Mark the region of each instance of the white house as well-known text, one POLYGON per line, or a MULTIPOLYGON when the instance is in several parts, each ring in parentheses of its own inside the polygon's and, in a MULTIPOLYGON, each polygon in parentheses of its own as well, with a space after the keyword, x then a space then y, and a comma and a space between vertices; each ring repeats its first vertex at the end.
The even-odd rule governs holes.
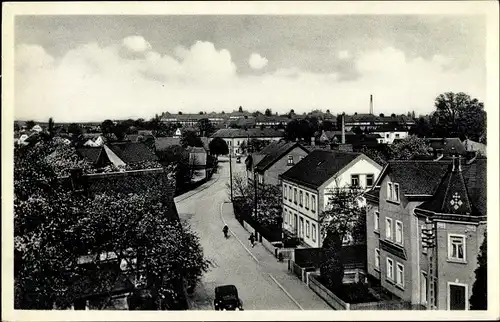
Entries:
POLYGON ((324 210, 327 205, 333 189, 354 185, 359 186, 364 190, 372 187, 383 167, 361 153, 326 150, 315 150, 286 172, 281 175, 283 194, 283 227, 285 234, 300 237, 305 247, 321 247, 322 241, 318 215, 324 210))
POLYGON ((33 131, 38 132, 42 132, 43 130, 41 126, 37 124, 38 125, 32 126, 34 127, 30 130, 33 131))
POLYGON ((267 141, 278 141, 283 138, 284 132, 276 130, 269 128, 259 129, 261 128, 254 128, 250 129, 221 129, 214 133, 210 138, 211 139, 218 137, 223 139, 227 144, 232 155, 243 153, 243 149, 240 148, 244 142, 248 145, 249 140, 255 139, 267 141))
POLYGON ((378 143, 388 144, 392 144, 395 139, 402 139, 406 138, 409 134, 408 130, 403 126, 398 125, 394 125, 388 124, 389 125, 384 125, 380 126, 373 131, 373 134, 378 134, 383 138, 377 139, 378 143))

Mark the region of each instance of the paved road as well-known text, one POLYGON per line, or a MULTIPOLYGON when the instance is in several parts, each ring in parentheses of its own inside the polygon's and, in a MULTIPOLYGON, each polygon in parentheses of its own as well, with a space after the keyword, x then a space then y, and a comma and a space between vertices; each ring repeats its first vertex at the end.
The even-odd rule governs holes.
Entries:
MULTIPOLYGON (((245 239, 246 233, 241 226, 237 227, 233 221, 227 223, 234 233, 229 239, 224 239, 222 231, 223 223, 223 212, 230 210, 230 204, 224 203, 228 201, 228 191, 225 184, 229 181, 229 163, 222 160, 218 176, 205 185, 209 187, 198 192, 192 192, 176 198, 176 204, 181 220, 190 224, 192 229, 199 235, 205 256, 211 263, 210 271, 205 274, 202 280, 190 302, 191 308, 201 310, 213 310, 214 288, 219 285, 228 284, 234 284, 238 288, 245 310, 296 310, 304 308, 278 281, 287 273, 271 274, 277 267, 265 263, 277 262, 271 255, 266 253, 261 244, 255 247, 256 255, 261 257, 261 262, 245 248, 248 241, 245 239)), ((312 302, 313 309, 330 309, 327 305, 311 291, 302 289, 306 287, 293 277, 294 288, 300 287, 300 296, 306 295, 307 301, 312 302)), ((233 174, 239 172, 244 174, 244 164, 235 164, 233 159, 233 174)), ((226 216, 225 221, 235 220, 230 216, 226 216)))

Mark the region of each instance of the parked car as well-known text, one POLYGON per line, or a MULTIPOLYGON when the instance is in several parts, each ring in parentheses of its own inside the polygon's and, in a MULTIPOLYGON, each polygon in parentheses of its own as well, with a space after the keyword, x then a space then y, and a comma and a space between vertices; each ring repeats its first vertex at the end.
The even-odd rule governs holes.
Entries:
POLYGON ((241 156, 238 156, 236 160, 236 163, 241 163, 241 156))
POLYGON ((222 285, 224 286, 219 286, 215 288, 215 292, 214 307, 216 311, 223 310, 243 310, 242 302, 238 295, 237 287, 233 285, 222 285))

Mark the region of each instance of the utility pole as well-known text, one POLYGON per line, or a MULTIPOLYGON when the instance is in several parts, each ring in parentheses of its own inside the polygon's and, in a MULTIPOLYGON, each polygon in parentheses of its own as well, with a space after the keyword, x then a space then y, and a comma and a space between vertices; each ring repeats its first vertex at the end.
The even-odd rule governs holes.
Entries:
POLYGON ((435 273, 436 269, 434 266, 434 260, 437 254, 434 254, 436 247, 436 234, 437 232, 434 221, 426 217, 426 228, 421 232, 423 233, 422 240, 422 247, 427 249, 428 272, 427 283, 427 310, 436 310, 435 304, 436 292, 435 285, 436 287, 436 280, 435 273))
MULTIPOLYGON (((257 178, 255 166, 253 170, 254 174, 254 202, 255 216, 257 223, 258 221, 258 211, 257 204, 258 206, 257 199, 257 178)), ((255 228, 255 238, 259 241, 258 232, 255 228)))
POLYGON ((232 141, 230 141, 229 157, 230 169, 230 199, 232 203, 233 201, 233 188, 232 171, 232 156, 231 158, 232 150, 232 141))

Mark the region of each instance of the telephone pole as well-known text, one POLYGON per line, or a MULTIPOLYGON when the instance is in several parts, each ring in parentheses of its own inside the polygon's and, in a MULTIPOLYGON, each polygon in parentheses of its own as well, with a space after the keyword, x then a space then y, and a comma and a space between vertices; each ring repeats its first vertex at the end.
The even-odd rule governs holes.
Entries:
POLYGON ((230 199, 232 203, 233 201, 233 188, 232 171, 232 159, 231 155, 232 153, 232 140, 230 143, 229 155, 230 173, 230 199))
POLYGON ((436 237, 437 230, 435 224, 435 222, 427 217, 426 220, 426 228, 422 230, 422 247, 427 249, 427 259, 428 265, 427 276, 427 310, 435 310, 436 308, 435 304, 436 300, 436 279, 435 272, 437 268, 434 267, 434 261, 437 254, 433 253, 437 251, 436 248, 436 237))

